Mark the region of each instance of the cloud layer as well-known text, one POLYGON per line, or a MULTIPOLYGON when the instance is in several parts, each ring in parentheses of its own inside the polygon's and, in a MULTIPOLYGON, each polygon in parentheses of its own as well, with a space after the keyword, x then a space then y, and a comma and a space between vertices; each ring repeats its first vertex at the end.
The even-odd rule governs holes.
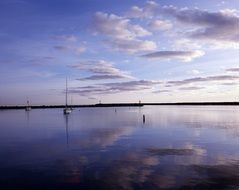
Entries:
POLYGON ((161 28, 162 29, 166 28, 167 30, 173 28, 173 23, 175 24, 179 23, 181 27, 176 29, 171 30, 177 37, 192 39, 199 41, 197 42, 207 43, 220 44, 220 47, 224 47, 228 44, 232 44, 237 46, 239 42, 239 37, 238 33, 239 27, 239 11, 232 9, 224 9, 216 11, 201 10, 197 8, 179 8, 173 5, 167 6, 161 6, 155 2, 151 2, 151 8, 148 3, 143 7, 133 6, 130 11, 130 16, 134 18, 143 18, 147 20, 150 20, 151 24, 149 26, 153 29, 161 28), (165 21, 161 19, 164 17, 165 21))
POLYGON ((94 61, 83 61, 78 63, 74 65, 70 65, 69 67, 93 73, 94 74, 88 77, 80 78, 77 80, 94 80, 113 79, 130 79, 134 78, 127 73, 128 72, 124 72, 114 67, 112 63, 104 60, 98 60, 94 61))
POLYGON ((144 37, 152 35, 152 33, 145 29, 141 26, 137 24, 131 24, 129 19, 112 14, 109 14, 101 12, 97 12, 95 15, 94 20, 94 25, 96 33, 103 34, 106 38, 106 42, 112 47, 117 50, 126 52, 131 53, 136 53, 142 51, 150 51, 155 50, 157 46, 155 42, 148 40, 143 40, 139 38, 144 37))
POLYGON ((182 80, 168 81, 167 84, 169 85, 178 86, 190 84, 194 83, 205 82, 215 82, 232 81, 239 80, 239 76, 227 75, 220 75, 216 76, 200 77, 191 78, 182 80))
POLYGON ((196 50, 198 51, 160 51, 147 54, 146 54, 141 57, 144 57, 152 59, 165 59, 169 60, 174 59, 186 62, 192 61, 194 59, 200 57, 204 55, 204 52, 202 51, 196 50))
POLYGON ((149 90, 153 88, 155 86, 161 83, 162 82, 157 81, 143 80, 138 80, 133 81, 123 82, 107 83, 99 84, 91 86, 78 87, 70 90, 72 92, 70 93, 75 93, 84 96, 101 94, 112 94, 126 92, 132 92, 136 91, 149 90))
POLYGON ((239 72, 239 68, 230 68, 225 71, 229 72, 239 72))
POLYGON ((239 37, 238 33, 239 25, 239 17, 238 12, 231 10, 222 11, 216 12, 210 12, 205 10, 193 9, 180 9, 176 7, 170 6, 166 6, 162 8, 162 11, 170 16, 174 17, 176 19, 180 22, 194 26, 195 29, 191 32, 187 33, 189 37, 202 40, 209 40, 227 42, 239 42, 239 37))

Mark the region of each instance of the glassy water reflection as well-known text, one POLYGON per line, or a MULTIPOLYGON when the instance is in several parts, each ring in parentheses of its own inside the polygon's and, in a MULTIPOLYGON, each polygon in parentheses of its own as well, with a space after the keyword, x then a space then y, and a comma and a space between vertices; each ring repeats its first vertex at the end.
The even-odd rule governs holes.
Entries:
POLYGON ((0 189, 98 189, 110 190, 125 189, 213 189, 239 189, 239 107, 219 106, 207 106, 201 107, 185 106, 163 106, 153 107, 147 106, 142 108, 116 108, 92 108, 76 109, 68 116, 64 116, 61 109, 35 110, 28 112, 21 110, 0 111, 0 189), (142 115, 146 115, 146 122, 143 123, 142 115))

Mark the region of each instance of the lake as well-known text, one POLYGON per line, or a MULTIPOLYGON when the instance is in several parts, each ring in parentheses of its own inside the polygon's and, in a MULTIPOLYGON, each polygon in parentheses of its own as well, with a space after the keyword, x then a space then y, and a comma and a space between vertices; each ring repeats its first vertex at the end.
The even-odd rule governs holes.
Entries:
POLYGON ((34 109, 29 112, 22 110, 8 110, 0 111, 0 189, 4 190, 9 189, 72 189, 123 190, 144 189, 148 190, 155 189, 196 189, 200 190, 211 189, 239 189, 239 107, 235 106, 146 106, 142 107, 102 108, 77 108, 69 115, 63 115, 63 109, 34 109), (145 122, 142 121, 145 114, 145 122))

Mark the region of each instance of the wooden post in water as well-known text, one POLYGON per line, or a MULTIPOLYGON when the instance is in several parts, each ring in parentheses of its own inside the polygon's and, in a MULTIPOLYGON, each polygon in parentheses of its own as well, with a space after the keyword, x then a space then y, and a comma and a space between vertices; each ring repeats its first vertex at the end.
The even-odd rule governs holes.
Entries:
POLYGON ((145 115, 143 115, 143 123, 145 123, 145 115))

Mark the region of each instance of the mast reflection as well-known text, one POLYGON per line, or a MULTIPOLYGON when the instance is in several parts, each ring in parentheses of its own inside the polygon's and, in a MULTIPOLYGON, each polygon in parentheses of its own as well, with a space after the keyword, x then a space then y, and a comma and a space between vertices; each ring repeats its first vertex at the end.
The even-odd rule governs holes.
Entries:
POLYGON ((69 115, 67 114, 64 115, 65 119, 65 123, 66 137, 66 141, 67 149, 69 146, 69 134, 68 127, 68 123, 69 117, 68 119, 69 115))
POLYGON ((26 126, 29 127, 30 123, 30 112, 28 111, 25 112, 26 120, 26 124, 27 122, 26 126))

